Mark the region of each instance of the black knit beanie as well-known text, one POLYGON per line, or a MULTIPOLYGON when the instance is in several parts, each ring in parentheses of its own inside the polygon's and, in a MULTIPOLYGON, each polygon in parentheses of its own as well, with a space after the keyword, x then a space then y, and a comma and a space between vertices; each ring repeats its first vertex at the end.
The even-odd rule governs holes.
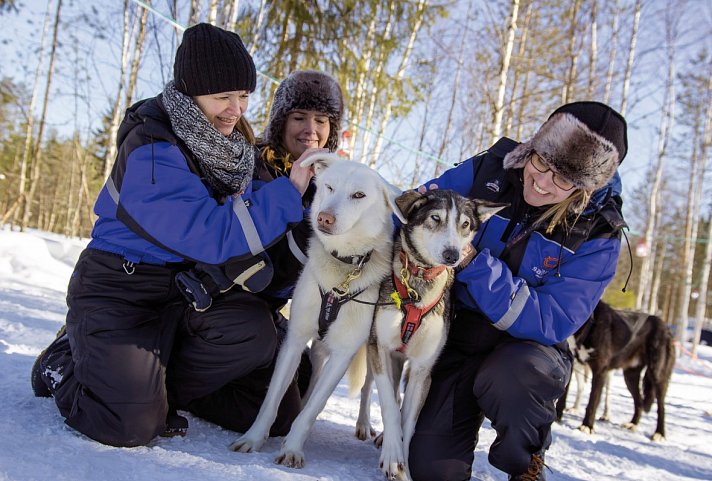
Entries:
POLYGON ((594 191, 606 185, 627 153, 627 125, 623 116, 605 104, 591 101, 584 101, 566 104, 556 109, 530 140, 521 144, 506 155, 503 164, 506 169, 523 168, 533 152, 537 153, 544 161, 577 187, 585 190, 594 191))
POLYGON ((330 131, 325 147, 333 152, 338 146, 344 107, 342 91, 335 79, 324 73, 311 70, 293 72, 282 81, 276 90, 270 113, 269 123, 264 136, 266 143, 274 148, 279 148, 283 139, 284 127, 288 114, 295 110, 307 110, 316 111, 324 114, 329 118, 330 126, 330 131))
POLYGON ((232 91, 254 91, 256 86, 256 70, 253 60, 238 34, 227 31, 207 23, 200 23, 185 30, 182 41, 176 53, 174 65, 174 79, 177 90, 189 96, 197 96, 232 91))

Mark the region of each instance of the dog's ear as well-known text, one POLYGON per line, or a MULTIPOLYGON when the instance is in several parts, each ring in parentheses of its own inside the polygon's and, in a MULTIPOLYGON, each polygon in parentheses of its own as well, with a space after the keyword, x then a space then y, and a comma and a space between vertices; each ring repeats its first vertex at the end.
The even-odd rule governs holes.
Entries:
POLYGON ((423 204, 426 200, 425 196, 419 192, 415 190, 409 190, 404 192, 394 200, 396 204, 404 216, 407 217, 413 209, 423 204))
POLYGON ((483 200, 475 199, 470 202, 473 202, 475 206, 475 210, 478 216, 481 223, 485 222, 496 213, 511 205, 508 203, 497 203, 489 201, 483 200))
POLYGON ((313 165, 315 174, 317 174, 322 171, 329 167, 336 162, 344 161, 345 160, 335 154, 326 152, 320 152, 309 155, 301 164, 302 167, 308 167, 313 165))
POLYGON ((385 199, 388 206, 391 208, 393 212, 403 224, 407 224, 407 219, 402 210, 398 204, 397 200, 401 195, 402 191, 398 188, 394 186, 384 179, 379 175, 383 182, 384 190, 383 190, 385 199))

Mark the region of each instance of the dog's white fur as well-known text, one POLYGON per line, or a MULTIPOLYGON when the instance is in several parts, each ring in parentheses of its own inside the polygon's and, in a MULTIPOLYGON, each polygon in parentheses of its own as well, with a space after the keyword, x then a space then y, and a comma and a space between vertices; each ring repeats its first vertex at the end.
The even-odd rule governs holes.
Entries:
POLYGON ((316 418, 347 369, 354 356, 367 341, 372 324, 374 307, 382 279, 391 272, 392 233, 393 229, 392 212, 402 218, 394 202, 400 191, 389 184, 375 171, 360 163, 344 160, 333 154, 314 154, 301 165, 314 165, 316 180, 316 193, 311 208, 310 217, 314 232, 308 248, 308 258, 294 291, 286 338, 279 352, 267 395, 251 428, 229 447, 234 451, 249 452, 258 450, 264 442, 275 419, 279 404, 292 379, 302 352, 308 341, 317 338, 320 309, 320 287, 327 292, 343 283, 354 268, 334 257, 330 252, 336 252, 340 257, 363 255, 372 252, 369 260, 363 266, 361 274, 349 284, 350 292, 366 289, 356 298, 371 305, 353 301, 344 304, 322 340, 322 345, 329 353, 328 359, 319 373, 310 396, 283 442, 281 450, 275 460, 279 464, 299 468, 304 464, 303 444, 316 418))
MULTIPOLYGON (((418 291, 420 298, 416 305, 426 306, 432 303, 443 293, 442 302, 424 316, 419 328, 414 332, 402 354, 396 350, 401 347, 401 327, 404 316, 400 308, 394 305, 379 305, 376 309, 368 353, 369 362, 378 390, 384 428, 380 461, 380 467, 388 479, 411 480, 407 462, 410 443, 417 419, 430 387, 430 372, 444 345, 449 327, 449 289, 454 278, 453 268, 461 262, 463 248, 472 241, 477 227, 489 217, 503 208, 503 204, 473 209, 476 218, 466 215, 452 203, 447 209, 432 211, 427 221, 420 225, 410 224, 412 247, 429 266, 445 265, 449 268, 427 283, 427 287, 418 291), (400 379, 393 379, 393 357, 403 356, 409 362, 409 374, 401 409, 394 393, 400 379), (474 229, 466 233, 462 226, 465 221, 472 224, 474 229), (440 224, 436 229, 431 225, 433 216, 437 216, 440 224)), ((396 243, 393 258, 393 273, 399 274, 403 266, 399 254, 401 247, 410 258, 412 254, 407 246, 403 229, 396 243)), ((381 288, 379 304, 387 298, 392 284, 386 280, 381 288)), ((419 201, 414 202, 411 208, 417 210, 419 201)), ((407 215, 410 210, 402 206, 403 213, 407 215)), ((402 197, 396 200, 400 207, 402 197)), ((421 195, 413 192, 404 195, 421 195)))

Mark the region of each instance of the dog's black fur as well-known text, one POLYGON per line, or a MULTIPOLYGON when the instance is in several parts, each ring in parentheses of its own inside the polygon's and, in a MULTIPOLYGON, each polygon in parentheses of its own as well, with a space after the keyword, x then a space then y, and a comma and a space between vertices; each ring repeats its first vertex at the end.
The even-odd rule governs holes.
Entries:
MULTIPOLYGON (((615 310, 602 301, 596 307, 592 316, 575 335, 577 352, 585 349, 589 354, 588 359, 580 359, 591 367, 592 375, 592 384, 589 400, 583 420, 581 429, 589 432, 593 430, 596 413, 608 372, 614 369, 623 369, 625 383, 634 400, 634 414, 627 428, 634 429, 638 425, 643 409, 648 413, 655 399, 658 407, 657 427, 651 439, 658 440, 665 437, 665 398, 675 361, 675 352, 672 335, 664 322, 656 316, 638 312, 615 310), (640 386, 641 373, 645 369, 641 394, 640 386)), ((557 404, 557 414, 560 420, 565 404, 566 392, 557 404)))

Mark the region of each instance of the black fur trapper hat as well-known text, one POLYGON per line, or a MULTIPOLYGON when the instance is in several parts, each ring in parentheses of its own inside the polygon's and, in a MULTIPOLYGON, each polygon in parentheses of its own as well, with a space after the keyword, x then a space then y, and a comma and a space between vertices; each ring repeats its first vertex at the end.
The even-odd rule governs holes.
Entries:
POLYGON ((523 168, 534 151, 550 166, 554 168, 560 175, 574 184, 578 188, 590 191, 594 191, 606 185, 627 153, 627 124, 622 115, 603 103, 590 101, 583 101, 563 105, 553 112, 549 118, 529 141, 522 143, 504 157, 504 169, 523 168))
POLYGON ((325 147, 332 151, 337 150, 344 108, 342 90, 334 78, 324 73, 312 70, 294 71, 282 81, 276 90, 270 113, 269 123, 264 136, 265 142, 274 148, 278 148, 281 144, 286 120, 289 113, 295 110, 310 110, 324 113, 329 118, 330 126, 330 131, 325 147))

